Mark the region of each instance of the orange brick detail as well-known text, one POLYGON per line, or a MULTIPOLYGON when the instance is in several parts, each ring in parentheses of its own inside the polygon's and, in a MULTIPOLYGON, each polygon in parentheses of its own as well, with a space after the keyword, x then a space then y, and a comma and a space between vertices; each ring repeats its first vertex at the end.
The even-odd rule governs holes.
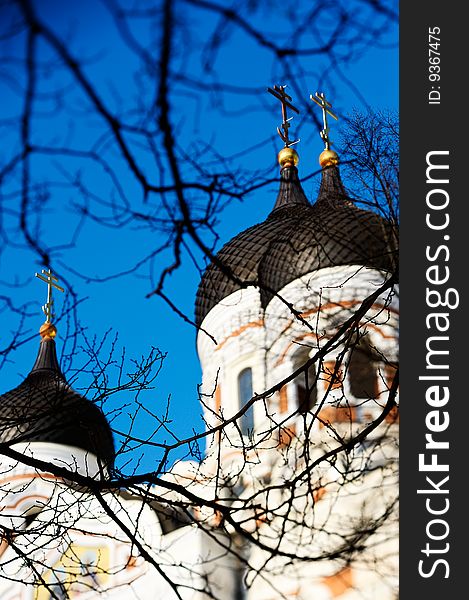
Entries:
POLYGON ((129 554, 126 567, 129 569, 131 569, 137 566, 138 566, 138 560, 136 556, 130 555, 129 554))
POLYGON ((313 491, 313 499, 315 503, 321 500, 324 495, 326 494, 326 490, 323 486, 319 487, 313 491))
POLYGON ((215 349, 217 351, 221 349, 230 338, 239 336, 244 330, 251 328, 262 327, 264 324, 264 319, 259 320, 250 322, 242 326, 235 330, 231 333, 219 343, 215 349))
POLYGON ((216 414, 218 415, 220 414, 221 406, 221 387, 219 383, 216 387, 214 397, 215 403, 215 405, 214 409, 216 414))
POLYGON ((322 366, 322 370, 321 379, 325 380, 327 387, 332 381, 331 389, 336 389, 342 387, 343 377, 343 371, 340 369, 335 373, 336 364, 335 361, 325 361, 322 366))
MULTIPOLYGON (((217 415, 221 415, 221 385, 217 384, 214 395, 214 410, 217 415)), ((222 433, 220 429, 215 435, 215 442, 216 444, 220 444, 222 433)))
POLYGON ((45 504, 49 501, 49 497, 43 495, 33 494, 31 495, 23 496, 13 504, 9 505, 2 506, 2 509, 6 509, 11 510, 17 508, 20 504, 26 500, 33 499, 37 499, 41 501, 45 504))
POLYGON ((292 348, 296 350, 298 347, 298 343, 306 338, 311 337, 317 340, 322 338, 315 333, 311 332, 306 332, 296 337, 291 341, 287 345, 284 349, 274 365, 276 366, 280 365, 284 360, 286 356, 292 348))
POLYGON ((384 368, 384 377, 386 385, 389 389, 391 388, 395 374, 396 374, 396 368, 391 365, 387 364, 386 364, 384 368))
POLYGON ((295 424, 287 427, 282 427, 279 432, 279 446, 284 447, 289 446, 296 435, 296 429, 295 424))
POLYGON ((0 542, 0 557, 2 556, 7 549, 9 545, 7 540, 3 537, 0 542))
POLYGON ((288 410, 288 400, 287 387, 285 386, 280 389, 279 396, 279 412, 283 414, 287 412, 288 410))
POLYGON ((346 567, 341 570, 335 574, 327 577, 322 578, 322 583, 328 587, 331 594, 332 598, 338 597, 344 593, 352 587, 354 582, 353 571, 350 567, 346 567))
POLYGON ((318 418, 320 422, 320 427, 323 427, 328 424, 337 423, 349 423, 357 421, 357 416, 355 408, 351 406, 339 407, 334 407, 330 406, 321 410, 318 414, 318 418))
POLYGON ((390 423, 399 423, 399 408, 396 406, 391 409, 391 411, 386 415, 385 420, 385 422, 390 423))

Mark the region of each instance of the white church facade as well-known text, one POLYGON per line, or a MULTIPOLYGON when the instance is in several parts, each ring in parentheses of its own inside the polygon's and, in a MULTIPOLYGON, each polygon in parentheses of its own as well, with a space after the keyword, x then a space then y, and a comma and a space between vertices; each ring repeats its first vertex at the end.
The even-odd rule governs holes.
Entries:
POLYGON ((204 274, 196 298, 197 347, 203 371, 202 392, 208 435, 203 463, 182 462, 162 478, 171 484, 139 493, 86 488, 91 477, 99 482, 112 466, 115 453, 111 429, 100 409, 71 389, 60 370, 55 351, 55 327, 49 323, 41 329, 41 345, 35 365, 25 381, 0 397, 0 440, 6 451, 0 462, 0 525, 4 533, 0 551, 0 599, 5 600, 48 600, 53 598, 167 600, 200 600, 212 597, 222 600, 395 600, 397 596, 398 513, 397 502, 398 419, 394 402, 388 404, 398 360, 398 299, 396 283, 397 249, 395 231, 378 213, 357 207, 341 182, 337 154, 327 147, 321 155, 322 178, 318 196, 312 204, 305 196, 298 176, 296 152, 289 146, 280 152, 280 188, 272 210, 263 222, 248 228, 224 245, 204 274), (182 511, 178 485, 207 500, 206 505, 191 511, 182 511), (230 508, 225 514, 212 508, 217 502, 230 508), (67 468, 78 475, 72 482, 67 477, 67 468))

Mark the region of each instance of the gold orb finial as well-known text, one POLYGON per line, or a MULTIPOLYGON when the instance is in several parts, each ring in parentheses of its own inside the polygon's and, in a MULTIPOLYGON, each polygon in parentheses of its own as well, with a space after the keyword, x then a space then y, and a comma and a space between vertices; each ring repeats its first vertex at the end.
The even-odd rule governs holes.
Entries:
POLYGON ((282 168, 294 166, 298 165, 299 161, 299 157, 297 152, 293 148, 289 147, 284 147, 278 154, 278 162, 282 168))
POLYGON ((41 337, 43 340, 54 339, 56 336, 57 332, 57 328, 51 323, 46 321, 40 328, 39 332, 41 337))
POLYGON ((322 168, 331 166, 335 166, 339 163, 339 158, 338 154, 334 151, 329 149, 324 149, 321 153, 319 157, 319 162, 322 168))

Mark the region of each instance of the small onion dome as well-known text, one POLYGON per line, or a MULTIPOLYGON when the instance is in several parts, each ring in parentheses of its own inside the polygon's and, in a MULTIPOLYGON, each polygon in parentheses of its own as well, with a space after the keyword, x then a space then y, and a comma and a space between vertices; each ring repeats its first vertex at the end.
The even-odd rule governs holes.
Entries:
POLYGON ((46 323, 41 329, 42 338, 35 364, 26 379, 16 388, 0 396, 0 443, 47 442, 76 447, 96 455, 103 465, 109 467, 113 465, 115 453, 111 430, 103 413, 97 406, 73 390, 66 381, 60 369, 57 359, 55 343, 55 326, 46 323))
POLYGON ((264 309, 275 294, 292 281, 302 276, 323 268, 345 265, 361 265, 391 272, 395 270, 397 258, 397 247, 396 238, 389 223, 375 213, 358 208, 348 196, 343 186, 338 169, 331 156, 323 168, 320 190, 315 204, 311 205, 306 198, 300 183, 296 166, 283 167, 281 171, 280 188, 273 210, 265 221, 244 231, 225 244, 217 255, 218 263, 209 265, 200 283, 196 299, 196 322, 199 326, 212 308, 233 292, 249 285, 259 285, 261 304, 264 309))

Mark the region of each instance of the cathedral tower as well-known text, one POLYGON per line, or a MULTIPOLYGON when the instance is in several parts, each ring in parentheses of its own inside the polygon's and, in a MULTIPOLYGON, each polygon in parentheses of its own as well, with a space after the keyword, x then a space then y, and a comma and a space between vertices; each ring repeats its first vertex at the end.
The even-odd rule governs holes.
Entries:
MULTIPOLYGON (((257 539, 280 539, 286 523, 272 515, 279 514, 285 504, 298 505, 292 523, 304 523, 286 544, 286 555, 321 556, 325 547, 334 555, 334 544, 325 529, 336 526, 346 540, 351 537, 360 517, 386 521, 384 538, 391 541, 392 550, 384 543, 377 553, 361 551, 355 565, 326 560, 299 566, 278 558, 266 584, 255 578, 245 598, 272 600, 277 597, 268 586, 302 598, 328 598, 337 581, 344 580, 344 598, 393 598, 396 584, 397 525, 394 507, 397 491, 397 416, 394 399, 388 402, 397 366, 397 236, 393 225, 374 210, 360 209, 345 188, 339 172, 339 157, 330 147, 327 115, 335 116, 323 94, 312 99, 323 109, 325 150, 320 154, 321 180, 318 194, 312 205, 305 196, 298 174, 298 156, 288 135, 289 120, 284 112, 283 132, 278 130, 286 146, 279 152, 280 188, 266 220, 245 230, 223 246, 201 280, 196 299, 199 357, 202 364, 206 422, 210 428, 229 422, 208 440, 207 455, 226 481, 225 495, 242 499, 254 495, 267 505, 264 518, 256 521, 257 539), (376 435, 370 431, 366 443, 371 450, 356 460, 370 463, 358 474, 352 458, 342 473, 321 457, 334 454, 341 445, 381 423, 376 435), (279 489, 291 480, 299 482, 296 491, 283 492, 273 501, 274 492, 261 500, 268 486, 279 489), (380 571, 366 565, 378 564, 380 551, 394 558, 380 571), (386 485, 371 473, 378 465, 386 471, 386 485), (325 516, 338 509, 347 526, 325 516), (317 515, 316 525, 324 519, 318 531, 305 515, 317 515), (360 487, 360 496, 352 494, 353 485, 360 487), (316 470, 315 482, 309 477, 316 470)), ((250 560, 262 565, 267 555, 255 546, 247 550, 250 560)), ((290 109, 294 108, 282 85, 271 90, 290 109)))

